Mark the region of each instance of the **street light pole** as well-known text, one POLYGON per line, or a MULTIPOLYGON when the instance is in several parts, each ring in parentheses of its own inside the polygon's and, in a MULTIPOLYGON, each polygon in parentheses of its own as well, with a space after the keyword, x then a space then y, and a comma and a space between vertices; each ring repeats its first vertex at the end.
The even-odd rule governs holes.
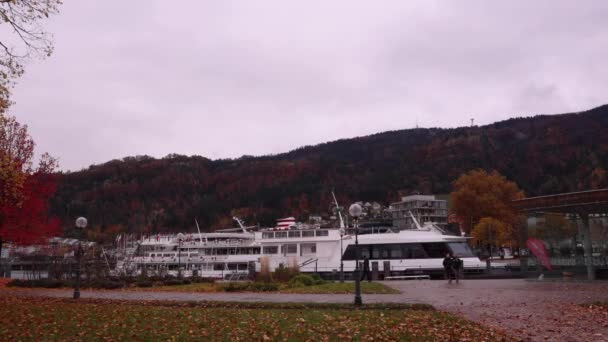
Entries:
POLYGON ((344 281, 344 275, 343 271, 344 267, 343 260, 343 237, 345 233, 345 229, 344 228, 340 228, 340 249, 341 253, 340 262, 340 282, 343 283, 344 281))
MULTIPOLYGON (((83 254, 82 243, 80 239, 78 239, 78 246, 75 252, 76 264, 76 278, 75 282, 73 295, 73 299, 80 299, 80 292, 81 270, 81 261, 83 254)), ((83 217, 79 217, 75 222, 77 229, 84 229, 87 225, 87 219, 83 217)))
POLYGON ((362 302, 360 286, 359 254, 358 241, 358 219, 362 212, 362 209, 360 205, 355 203, 349 207, 349 212, 351 216, 353 216, 354 225, 355 231, 355 255, 356 255, 355 259, 356 263, 355 268, 355 292, 354 305, 358 306, 362 305, 362 302))

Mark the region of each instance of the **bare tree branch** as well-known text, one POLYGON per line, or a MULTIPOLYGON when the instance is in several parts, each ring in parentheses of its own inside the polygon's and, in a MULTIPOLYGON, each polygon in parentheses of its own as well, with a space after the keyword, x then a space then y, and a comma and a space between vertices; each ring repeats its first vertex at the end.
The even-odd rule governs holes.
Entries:
POLYGON ((0 41, 0 114, 4 111, 10 103, 8 99, 9 91, 16 79, 23 74, 23 65, 32 58, 44 58, 50 55, 53 49, 52 38, 42 27, 42 22, 51 15, 58 13, 62 0, 0 0, 0 24, 9 25, 15 39, 6 38, 0 41))

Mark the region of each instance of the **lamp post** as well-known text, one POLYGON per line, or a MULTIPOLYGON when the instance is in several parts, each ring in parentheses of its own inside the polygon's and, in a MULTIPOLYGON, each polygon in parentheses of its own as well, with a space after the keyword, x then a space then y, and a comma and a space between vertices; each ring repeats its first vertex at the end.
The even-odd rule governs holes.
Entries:
MULTIPOLYGON (((73 299, 80 299, 80 292, 81 270, 81 259, 83 255, 83 251, 81 241, 82 240, 78 239, 78 244, 77 249, 74 254, 76 259, 76 278, 73 295, 73 299)), ((83 230, 87 225, 87 219, 84 217, 80 217, 75 220, 76 229, 83 230)))
POLYGON ((345 234, 345 230, 344 228, 340 228, 339 232, 340 234, 340 249, 341 253, 340 264, 340 282, 342 283, 344 282, 343 263, 343 237, 345 234))
POLYGON ((182 275, 181 268, 181 244, 185 237, 185 235, 181 233, 178 233, 177 237, 178 243, 178 277, 182 278, 181 277, 182 275))
POLYGON ((354 304, 358 306, 362 304, 361 292, 360 287, 359 254, 358 241, 358 218, 362 213, 362 209, 359 204, 355 203, 349 207, 349 214, 353 217, 355 232, 355 252, 356 258, 355 256, 356 261, 355 268, 355 293, 354 304))

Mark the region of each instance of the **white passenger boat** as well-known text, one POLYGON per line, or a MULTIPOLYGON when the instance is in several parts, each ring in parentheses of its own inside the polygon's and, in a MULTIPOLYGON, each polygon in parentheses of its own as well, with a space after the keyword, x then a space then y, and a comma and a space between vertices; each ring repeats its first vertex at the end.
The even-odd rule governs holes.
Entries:
POLYGON ((465 272, 481 272, 486 266, 471 251, 465 237, 448 235, 431 222, 421 226, 416 222, 418 229, 394 231, 388 228, 367 228, 299 229, 295 226, 263 229, 241 227, 228 232, 203 233, 149 236, 141 240, 133 253, 117 263, 117 271, 138 274, 145 269, 148 274, 178 274, 179 269, 184 276, 197 275, 207 277, 237 279, 252 272, 272 271, 281 266, 298 266, 302 273, 317 273, 328 278, 338 278, 342 261, 346 279, 350 277, 355 268, 355 259, 370 261, 370 270, 376 270, 379 277, 417 275, 434 275, 443 273, 442 260, 449 251, 463 260, 465 272))

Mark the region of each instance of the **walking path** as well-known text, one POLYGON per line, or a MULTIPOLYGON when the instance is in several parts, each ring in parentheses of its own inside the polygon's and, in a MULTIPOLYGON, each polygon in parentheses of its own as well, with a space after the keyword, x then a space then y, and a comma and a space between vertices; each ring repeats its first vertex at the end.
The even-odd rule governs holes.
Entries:
MULTIPOLYGON (((532 340, 589 341, 608 341, 608 316, 598 316, 596 312, 579 305, 601 301, 608 302, 608 282, 585 283, 571 282, 540 282, 517 279, 506 280, 465 280, 458 284, 448 284, 444 281, 393 281, 384 283, 399 290, 402 294, 370 295, 363 295, 363 303, 428 303, 439 309, 460 315, 483 324, 505 330, 514 337, 532 340)), ((97 298, 135 300, 215 301, 274 302, 300 302, 349 303, 353 301, 353 295, 254 293, 185 293, 163 292, 107 291, 90 291, 86 290, 82 292, 82 298, 97 298)), ((48 296, 55 297, 71 297, 72 292, 68 290, 13 290, 5 289, 0 295, 48 296)))

